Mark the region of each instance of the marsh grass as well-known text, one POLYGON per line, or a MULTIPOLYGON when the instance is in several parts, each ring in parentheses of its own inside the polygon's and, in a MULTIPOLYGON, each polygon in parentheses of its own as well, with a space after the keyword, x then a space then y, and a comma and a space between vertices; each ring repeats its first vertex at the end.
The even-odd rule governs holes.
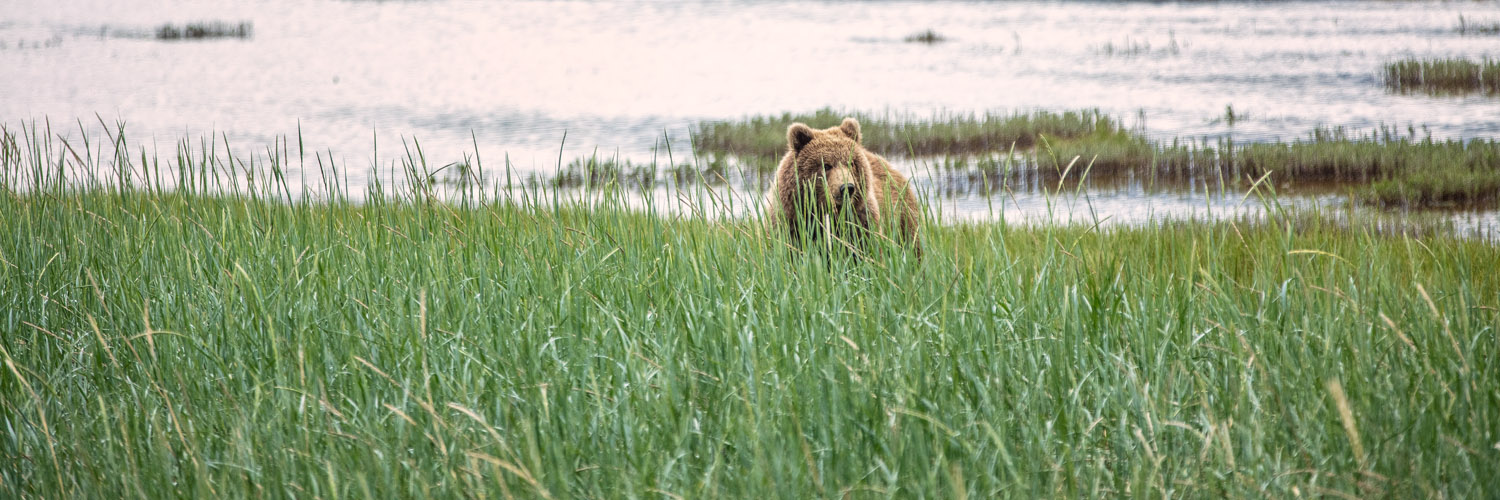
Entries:
POLYGON ((159 158, 114 132, 107 141, 64 142, 59 133, 32 128, 0 139, 0 496, 146 498, 593 497, 774 498, 974 497, 1477 497, 1500 489, 1494 430, 1500 427, 1497 246, 1440 235, 1388 236, 1355 219, 1286 214, 1268 197, 1269 219, 1218 222, 1164 221, 1143 227, 927 225, 922 260, 898 251, 878 260, 814 258, 767 235, 758 221, 634 210, 609 195, 583 203, 468 185, 445 199, 435 195, 421 154, 400 159, 406 183, 375 183, 357 200, 335 180, 323 191, 291 196, 287 177, 348 178, 348 166, 321 162, 297 140, 283 141, 260 156, 238 155, 209 141, 159 158))
POLYGON ((1061 112, 1036 111, 1031 113, 970 115, 958 114, 936 115, 929 118, 893 114, 851 113, 825 108, 810 113, 757 116, 735 121, 707 121, 696 125, 694 135, 695 147, 700 151, 752 157, 759 159, 778 159, 787 149, 786 129, 792 123, 801 122, 816 128, 836 127, 845 116, 860 120, 864 147, 883 154, 920 155, 950 155, 999 151, 1014 147, 1023 149, 1032 147, 1041 135, 1057 138, 1081 137, 1101 131, 1113 131, 1123 129, 1114 119, 1095 110, 1061 112))
POLYGON ((158 27, 154 32, 155 38, 161 40, 183 40, 229 38, 250 38, 253 33, 252 23, 246 22, 233 23, 215 22, 199 22, 186 24, 180 27, 172 24, 166 24, 158 27))
POLYGON ((1491 60, 1487 58, 1478 62, 1460 58, 1448 59, 1405 60, 1387 63, 1385 67, 1385 81, 1387 86, 1395 91, 1406 92, 1418 91, 1434 94, 1450 94, 1473 93, 1495 94, 1500 92, 1500 61, 1491 60))
MULTIPOLYGON (((553 186, 566 188, 579 187, 602 183, 615 182, 640 188, 650 188, 655 186, 657 168, 653 165, 638 165, 628 160, 621 160, 617 158, 607 158, 601 159, 595 156, 575 159, 555 174, 550 181, 553 186)), ((671 170, 677 171, 680 167, 671 170)))
POLYGON ((1382 180, 1373 184, 1364 199, 1372 204, 1388 207, 1414 208, 1491 208, 1500 203, 1500 171, 1477 172, 1449 169, 1395 179, 1382 180))
POLYGON ((1160 44, 1155 49, 1149 40, 1126 37, 1121 43, 1109 42, 1099 46, 1095 50, 1098 54, 1111 57, 1131 57, 1155 55, 1160 56, 1177 56, 1181 54, 1181 46, 1176 39, 1173 33, 1165 44, 1160 44))
MULTIPOLYGON (((1262 177, 1286 187, 1302 183, 1350 185, 1361 203, 1390 207, 1429 208, 1461 206, 1481 209, 1500 205, 1491 180, 1500 174, 1500 142, 1489 140, 1437 140, 1418 136, 1418 130, 1384 127, 1364 135, 1352 135, 1342 128, 1318 128, 1306 137, 1289 142, 1239 143, 1232 140, 1155 142, 1118 124, 1116 120, 1092 111, 955 117, 950 124, 908 118, 877 118, 855 113, 864 128, 864 141, 871 149, 898 156, 897 163, 925 162, 948 172, 983 171, 1000 180, 1010 176, 1035 174, 1061 178, 1070 164, 1087 165, 1093 177, 1132 175, 1163 187, 1205 182, 1245 189, 1262 177), (896 150, 903 144, 911 154, 896 150)), ((847 114, 826 109, 810 114, 751 118, 737 122, 711 122, 700 124, 695 138, 699 153, 717 158, 732 157, 751 171, 770 173, 785 150, 785 125, 799 121, 818 127, 836 124, 847 114)), ((1224 120, 1237 121, 1246 116, 1227 106, 1224 120)))
POLYGON ((914 43, 933 44, 943 42, 949 39, 931 29, 927 30, 906 36, 903 41, 910 43, 914 43))
POLYGON ((1213 144, 1152 144, 1144 139, 1122 133, 1081 141, 1065 142, 1037 157, 1044 171, 1060 172, 1070 158, 1091 159, 1098 175, 1132 171, 1163 183, 1215 179, 1234 185, 1247 186, 1263 176, 1281 185, 1338 183, 1354 187, 1359 201, 1377 205, 1413 208, 1464 207, 1493 207, 1500 204, 1500 191, 1494 181, 1500 178, 1500 143, 1483 139, 1439 141, 1387 129, 1364 136, 1351 136, 1341 129, 1319 129, 1306 138, 1288 143, 1259 143, 1237 144, 1224 138, 1213 144))
POLYGON ((535 174, 528 176, 528 183, 532 186, 547 185, 557 188, 581 188, 588 189, 608 185, 615 185, 639 191, 667 187, 686 186, 700 183, 710 185, 724 185, 736 180, 744 186, 765 186, 769 179, 759 170, 752 171, 736 168, 723 156, 709 156, 701 162, 680 162, 674 165, 662 165, 658 162, 636 162, 616 157, 602 158, 597 155, 581 158, 576 158, 550 176, 535 174))
POLYGON ((1481 20, 1476 22, 1475 20, 1467 19, 1461 14, 1459 17, 1459 24, 1456 30, 1461 36, 1487 36, 1500 35, 1500 22, 1488 21, 1481 20))

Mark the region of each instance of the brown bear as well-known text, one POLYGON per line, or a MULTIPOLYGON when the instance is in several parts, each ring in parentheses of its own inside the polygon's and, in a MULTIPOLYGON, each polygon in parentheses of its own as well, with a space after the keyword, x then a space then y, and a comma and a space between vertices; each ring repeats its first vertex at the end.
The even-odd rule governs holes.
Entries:
POLYGON ((790 237, 794 246, 809 240, 830 248, 867 249, 880 238, 912 248, 920 257, 921 249, 917 234, 920 210, 915 194, 907 178, 892 168, 885 158, 862 148, 860 123, 852 118, 845 118, 839 126, 817 131, 802 123, 793 123, 787 130, 788 150, 779 164, 766 199, 767 222, 774 228, 790 237), (835 238, 821 238, 830 232, 835 238))

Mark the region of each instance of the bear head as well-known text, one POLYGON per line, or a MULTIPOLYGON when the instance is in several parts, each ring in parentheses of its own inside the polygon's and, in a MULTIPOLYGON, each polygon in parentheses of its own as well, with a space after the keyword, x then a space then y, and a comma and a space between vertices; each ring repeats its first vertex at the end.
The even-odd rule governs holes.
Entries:
POLYGON ((872 194, 868 188, 873 184, 870 160, 861 144, 861 133, 859 121, 846 117, 838 127, 816 130, 802 123, 794 123, 788 129, 787 135, 797 186, 792 204, 816 214, 832 214, 847 213, 864 223, 872 215, 875 208, 872 194))

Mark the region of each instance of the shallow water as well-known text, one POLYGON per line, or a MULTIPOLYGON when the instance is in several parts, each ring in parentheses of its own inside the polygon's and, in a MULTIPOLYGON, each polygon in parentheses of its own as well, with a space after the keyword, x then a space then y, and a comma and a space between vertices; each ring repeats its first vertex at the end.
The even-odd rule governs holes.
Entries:
POLYGON ((684 150, 691 121, 833 107, 914 112, 1101 108, 1129 122, 1143 120, 1149 133, 1160 137, 1233 135, 1251 141, 1302 137, 1317 125, 1426 127, 1437 137, 1500 137, 1500 99, 1389 94, 1379 80, 1382 63, 1403 57, 1500 57, 1500 38, 1458 35, 1458 19, 1500 21, 1500 2, 1361 2, 1156 4, 1003 2, 576 2, 420 1, 407 2, 180 0, 8 0, 0 15, 0 67, 8 68, 0 83, 0 115, 7 124, 26 118, 127 120, 132 129, 166 139, 215 131, 228 133, 232 142, 257 145, 301 129, 305 143, 355 158, 369 156, 373 131, 390 140, 416 136, 432 155, 443 159, 472 148, 470 132, 488 154, 510 153, 518 168, 552 169, 565 131, 569 154, 595 150, 645 157, 666 129, 684 150), (132 36, 165 24, 197 21, 252 22, 252 38, 170 42, 132 36), (949 39, 937 44, 905 43, 903 37, 930 28, 949 39), (1241 118, 1231 127, 1221 119, 1230 105, 1241 118))
MULTIPOLYGON (((261 151, 282 134, 354 166, 353 183, 364 182, 360 167, 389 164, 415 137, 432 164, 443 165, 478 147, 490 169, 551 174, 559 160, 593 153, 645 160, 665 156, 668 141, 679 159, 690 146, 687 130, 696 121, 832 107, 918 114, 1099 108, 1158 138, 1233 136, 1242 142, 1301 138, 1319 124, 1366 130, 1385 124, 1439 137, 1500 137, 1500 99, 1482 96, 1437 97, 1388 93, 1380 78, 1383 63, 1405 57, 1500 58, 1500 37, 1459 36, 1458 16, 1480 23, 1500 21, 1500 2, 1119 3, 734 1, 710 3, 619 1, 579 2, 258 0, 8 0, 0 11, 0 122, 14 127, 25 119, 52 120, 64 136, 77 136, 75 121, 124 121, 131 137, 170 152, 173 141, 215 133, 238 149, 261 151), (253 24, 249 39, 162 41, 147 37, 157 26, 201 21, 253 24), (907 43, 902 38, 930 28, 948 40, 935 44, 907 43), (1238 118, 1231 124, 1224 119, 1229 106, 1238 118)), ((1146 195, 1118 194, 1121 211, 1146 195)), ((1184 204, 1212 206, 1197 195, 1184 204)))
MULTIPOLYGON (((1443 233, 1500 243, 1500 210, 1425 210, 1410 212, 1377 209, 1348 202, 1348 186, 1334 184, 1274 187, 1264 183, 1253 189, 1243 184, 1219 183, 1216 178, 1163 183, 1131 175, 1060 179, 1025 170, 1011 171, 1009 175, 978 169, 956 171, 935 166, 937 162, 912 161, 912 179, 930 219, 949 224, 988 221, 1030 226, 1064 224, 1101 227, 1138 226, 1169 221, 1264 220, 1268 213, 1283 216, 1311 215, 1334 221, 1359 220, 1359 226, 1388 234, 1418 234, 1443 233)), ((557 187, 547 182, 525 182, 520 180, 487 182, 499 196, 530 201, 580 203, 627 207, 664 216, 704 216, 726 219, 758 216, 765 209, 765 179, 759 174, 731 171, 724 173, 727 182, 663 179, 645 190, 634 184, 608 184, 606 188, 557 187)), ((440 183, 437 194, 459 200, 460 184, 440 183)))

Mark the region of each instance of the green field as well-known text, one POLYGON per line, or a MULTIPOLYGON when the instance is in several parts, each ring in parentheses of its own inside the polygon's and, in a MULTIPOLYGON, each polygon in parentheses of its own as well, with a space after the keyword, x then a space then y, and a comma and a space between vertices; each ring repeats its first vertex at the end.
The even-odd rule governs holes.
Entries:
POLYGON ((525 197, 499 201, 476 188, 440 202, 425 186, 377 188, 359 204, 329 190, 316 201, 289 195, 278 155, 240 184, 214 186, 237 162, 201 152, 150 162, 125 156, 100 159, 51 141, 6 134, 0 154, 0 497, 215 498, 652 498, 1417 497, 1474 498, 1500 492, 1500 273, 1500 246, 1438 234, 1404 238, 1355 220, 1288 214, 1256 222, 1169 222, 1134 228, 932 224, 924 228, 924 257, 828 258, 817 249, 789 249, 754 221, 636 212, 608 192, 586 204, 525 197), (141 174, 112 177, 96 167, 122 161, 141 174), (155 179, 184 179, 171 190, 155 179))

